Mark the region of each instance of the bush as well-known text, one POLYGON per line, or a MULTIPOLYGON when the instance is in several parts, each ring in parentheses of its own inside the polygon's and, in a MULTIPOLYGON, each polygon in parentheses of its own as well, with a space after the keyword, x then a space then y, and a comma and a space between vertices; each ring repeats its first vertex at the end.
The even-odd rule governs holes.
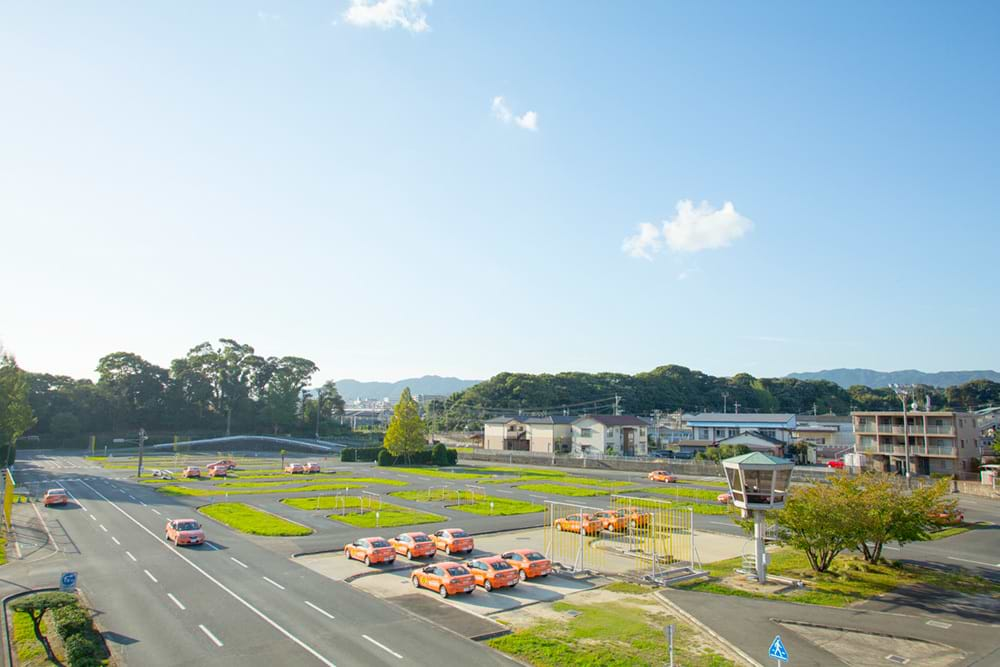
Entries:
POLYGON ((432 449, 432 462, 438 466, 448 466, 448 449, 443 443, 437 442, 432 449))
POLYGON ((64 642, 67 657, 70 667, 96 667, 101 665, 104 652, 97 642, 87 634, 76 634, 68 637, 64 642))
POLYGON ((372 462, 377 460, 380 451, 384 451, 382 447, 353 447, 344 449, 341 454, 341 462, 372 462))
POLYGON ((447 455, 448 465, 453 466, 457 464, 458 457, 458 453, 457 449, 452 448, 447 450, 447 455))
POLYGON ((385 449, 379 449, 377 456, 377 464, 380 466, 390 466, 395 463, 395 459, 389 451, 385 449))
POLYGON ((92 627, 90 619, 84 610, 75 605, 54 609, 52 614, 56 630, 60 637, 65 641, 71 636, 89 631, 92 627))
POLYGON ((456 450, 447 448, 443 444, 439 444, 433 449, 426 449, 411 453, 407 456, 394 456, 386 449, 379 450, 375 459, 379 466, 407 465, 434 465, 443 466, 456 464, 458 455, 456 450), (438 453, 443 449, 443 454, 438 453))

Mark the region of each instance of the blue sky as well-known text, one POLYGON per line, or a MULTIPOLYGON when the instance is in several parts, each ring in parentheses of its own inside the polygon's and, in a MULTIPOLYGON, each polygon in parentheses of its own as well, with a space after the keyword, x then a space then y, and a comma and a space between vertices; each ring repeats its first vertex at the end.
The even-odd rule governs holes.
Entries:
POLYGON ((396 379, 427 372, 483 379, 499 371, 639 371, 674 362, 716 374, 774 375, 839 366, 933 370, 998 367, 995 249, 1000 241, 1000 7, 995 3, 684 3, 343 1, 292 3, 5 3, 0 10, 0 258, 0 340, 28 369, 90 376, 101 354, 125 348, 162 365, 202 341, 232 336, 266 354, 311 357, 326 378, 396 379), (649 243, 622 247, 645 222, 649 243))

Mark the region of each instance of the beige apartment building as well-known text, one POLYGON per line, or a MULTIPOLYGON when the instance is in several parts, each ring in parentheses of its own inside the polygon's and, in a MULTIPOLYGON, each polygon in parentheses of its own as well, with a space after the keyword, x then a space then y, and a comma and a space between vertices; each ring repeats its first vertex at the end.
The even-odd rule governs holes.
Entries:
MULTIPOLYGON (((951 474, 971 473, 970 459, 978 456, 977 433, 974 414, 948 411, 915 412, 908 412, 905 417, 906 435, 909 443, 910 475, 951 474)), ((904 412, 852 412, 855 440, 855 452, 864 456, 865 466, 885 471, 902 473, 905 467, 904 412)))

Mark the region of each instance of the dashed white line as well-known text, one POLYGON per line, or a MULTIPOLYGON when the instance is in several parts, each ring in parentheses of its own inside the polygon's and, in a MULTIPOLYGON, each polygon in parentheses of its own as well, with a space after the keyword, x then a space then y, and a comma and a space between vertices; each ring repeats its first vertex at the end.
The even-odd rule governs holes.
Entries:
POLYGON ((263 579, 269 583, 282 590, 285 590, 285 587, 282 585, 265 576, 264 575, 263 579))
POLYGON ((158 510, 157 511, 154 507, 151 511, 158 515, 162 515, 161 514, 158 510))
POLYGON ((361 636, 368 641, 374 644, 399 659, 403 659, 403 656, 365 634, 361 636))
POLYGON ((199 623, 199 627, 209 639, 219 647, 223 647, 223 643, 209 630, 203 625, 199 623))
POLYGON ((167 593, 167 595, 175 604, 177 606, 182 610, 186 610, 186 608, 173 594, 169 593, 167 593))
POLYGON ((926 625, 943 629, 948 629, 952 627, 953 624, 934 620, 927 620, 926 625))
POLYGON ((1000 568, 1000 564, 993 564, 980 561, 948 556, 948 559, 958 561, 967 562, 975 564, 982 565, 987 567, 1000 568))
POLYGON ((83 511, 88 511, 86 507, 73 495, 70 491, 66 490, 67 493, 76 503, 83 511))
POLYGON ((130 551, 125 551, 126 555, 134 562, 137 562, 137 560, 134 555, 132 555, 130 551))
POLYGON ((148 571, 149 570, 144 570, 145 574, 155 583, 158 583, 158 581, 153 574, 148 571))
POLYGON ((212 543, 206 542, 204 544, 212 549, 217 551, 221 549, 220 548, 212 543))
POLYGON ((108 532, 107 528, 102 524, 98 525, 103 532, 108 532))
POLYGON ((305 604, 310 607, 332 620, 336 618, 333 615, 324 610, 307 600, 306 599, 305 604))
POLYGON ((112 540, 115 544, 120 546, 121 544, 119 540, 116 537, 112 536, 111 538, 112 540))
POLYGON ((147 504, 141 500, 138 500, 139 504, 143 506, 147 506, 147 504))
POLYGON ((93 514, 89 514, 90 518, 95 521, 97 520, 95 516, 93 514))
POLYGON ((233 562, 244 568, 248 568, 248 566, 244 563, 233 557, 230 557, 233 562))
POLYGON ((135 496, 128 494, 128 497, 133 500, 136 500, 135 496))

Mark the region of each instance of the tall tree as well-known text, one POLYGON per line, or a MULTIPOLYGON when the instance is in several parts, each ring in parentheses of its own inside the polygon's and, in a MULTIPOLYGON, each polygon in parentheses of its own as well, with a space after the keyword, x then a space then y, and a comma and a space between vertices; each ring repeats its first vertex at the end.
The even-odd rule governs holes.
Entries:
POLYGON ((783 530, 779 533, 781 542, 804 552, 814 572, 825 572, 839 553, 854 544, 855 531, 854 524, 854 500, 829 483, 819 483, 813 485, 793 488, 784 508, 772 512, 772 518, 783 530))
POLYGON ((268 358, 267 364, 270 370, 270 376, 264 391, 264 400, 273 430, 276 434, 280 428, 292 428, 295 424, 302 393, 312 376, 318 369, 312 361, 301 357, 268 358))
POLYGON ((156 426, 161 416, 165 389, 168 375, 166 370, 148 362, 137 354, 124 352, 115 352, 101 358, 96 369, 99 375, 98 384, 112 400, 116 422, 115 426, 156 426))
POLYGON ((8 467, 13 464, 16 456, 16 440, 36 422, 28 397, 28 383, 26 374, 18 367, 14 358, 0 349, 0 467, 8 467))
POLYGON ((394 413, 387 430, 384 440, 384 447, 394 456, 402 456, 407 459, 412 454, 425 448, 427 443, 427 427, 420 415, 418 403, 413 399, 408 386, 402 393, 398 403, 394 406, 394 413))

